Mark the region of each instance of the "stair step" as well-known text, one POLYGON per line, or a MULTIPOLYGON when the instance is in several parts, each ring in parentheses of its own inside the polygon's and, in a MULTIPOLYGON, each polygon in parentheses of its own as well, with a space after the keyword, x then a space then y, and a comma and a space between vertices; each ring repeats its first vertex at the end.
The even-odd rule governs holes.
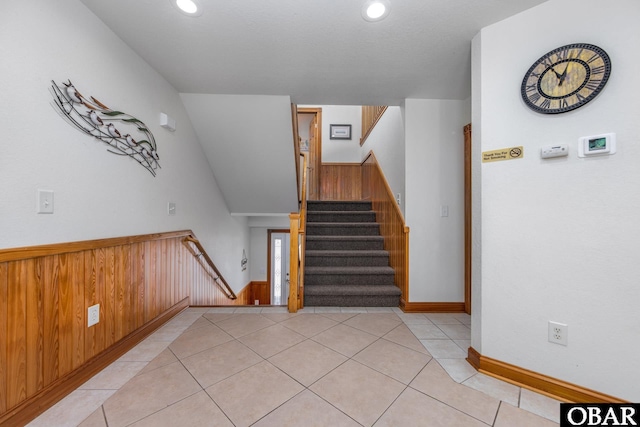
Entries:
POLYGON ((348 211, 371 211, 371 201, 307 201, 307 211, 339 211, 343 210, 348 211))
POLYGON ((371 211, 307 211, 307 223, 312 223, 316 222, 325 223, 329 222, 352 223, 357 223, 368 222, 375 223, 376 219, 375 212, 371 211))
POLYGON ((305 287, 305 306, 327 306, 350 307, 397 307, 401 293, 399 289, 395 285, 383 286, 376 285, 374 286, 327 286, 317 285, 319 286, 305 287))
POLYGON ((313 235, 309 236, 306 236, 306 250, 384 250, 384 238, 381 236, 318 236, 313 235))
POLYGON ((386 295, 399 296, 401 293, 400 289, 394 285, 387 285, 383 286, 377 285, 371 285, 369 286, 365 285, 359 286, 355 285, 353 286, 347 285, 343 286, 321 285, 317 285, 309 288, 305 287, 305 296, 310 295, 342 295, 340 296, 348 295, 386 295))
POLYGON ((389 252, 382 250, 365 250, 355 251, 333 250, 307 250, 305 258, 305 267, 321 266, 389 266, 389 252))
POLYGON ((342 236, 357 235, 379 235, 379 224, 374 222, 349 223, 335 222, 307 222, 306 233, 308 235, 330 235, 337 236, 344 235, 342 236))
POLYGON ((394 270, 390 267, 344 267, 325 267, 311 266, 305 268, 304 278, 305 288, 316 285, 332 285, 336 286, 353 285, 394 285, 394 270))

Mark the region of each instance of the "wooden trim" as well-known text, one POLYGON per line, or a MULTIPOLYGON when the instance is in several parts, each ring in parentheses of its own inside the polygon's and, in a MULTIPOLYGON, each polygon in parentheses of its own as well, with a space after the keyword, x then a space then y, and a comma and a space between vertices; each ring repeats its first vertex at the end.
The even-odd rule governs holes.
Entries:
POLYGON ((464 266, 464 280, 465 312, 471 315, 471 303, 472 299, 471 295, 472 289, 472 160, 472 129, 471 124, 467 124, 463 129, 464 135, 464 266))
POLYGON ((400 307, 404 312, 413 313, 465 313, 465 306, 464 302, 408 302, 403 300, 400 307))
POLYGON ((0 417, 0 425, 25 425, 52 406, 110 364, 130 350, 169 320, 189 306, 189 298, 187 297, 120 341, 116 343, 75 370, 55 381, 0 417))
POLYGON ((628 401, 561 380, 504 362, 484 356, 471 347, 468 349, 468 356, 467 361, 478 371, 521 387, 526 388, 545 395, 565 402, 588 403, 629 403, 628 401))
POLYGON ((77 252, 87 250, 92 250, 100 248, 125 245, 180 237, 192 236, 193 232, 190 230, 158 233, 101 239, 64 243, 51 244, 18 248, 0 249, 0 262, 14 261, 23 259, 39 257, 64 253, 77 252))

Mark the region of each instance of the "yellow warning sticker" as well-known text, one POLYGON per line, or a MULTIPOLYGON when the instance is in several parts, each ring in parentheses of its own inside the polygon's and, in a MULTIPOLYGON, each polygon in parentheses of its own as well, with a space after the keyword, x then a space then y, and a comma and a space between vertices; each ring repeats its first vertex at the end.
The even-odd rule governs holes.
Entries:
POLYGON ((514 147, 506 148, 495 150, 482 152, 482 162, 492 162, 508 160, 518 159, 523 157, 524 151, 522 146, 514 147))

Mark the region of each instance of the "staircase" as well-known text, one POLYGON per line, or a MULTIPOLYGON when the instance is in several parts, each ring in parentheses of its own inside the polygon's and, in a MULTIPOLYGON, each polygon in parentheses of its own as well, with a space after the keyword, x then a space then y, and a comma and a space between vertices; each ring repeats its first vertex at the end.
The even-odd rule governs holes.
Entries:
POLYGON ((304 306, 372 306, 398 307, 401 290, 394 283, 394 271, 389 265, 389 253, 383 249, 384 240, 379 231, 379 226, 375 221, 375 214, 371 209, 371 203, 362 201, 307 201, 305 268, 304 277, 304 306))

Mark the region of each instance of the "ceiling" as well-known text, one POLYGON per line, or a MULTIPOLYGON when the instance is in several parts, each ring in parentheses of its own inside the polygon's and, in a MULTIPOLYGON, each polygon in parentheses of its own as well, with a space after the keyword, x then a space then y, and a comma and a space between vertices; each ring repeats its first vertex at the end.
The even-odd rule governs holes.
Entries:
POLYGON ((445 99, 465 99, 470 96, 470 63, 471 39, 481 28, 544 2, 546 0, 390 0, 391 12, 384 21, 369 23, 362 18, 361 10, 365 0, 199 0, 205 10, 200 17, 182 15, 168 0, 80 0, 181 93, 288 95, 296 104, 353 105, 398 105, 406 98, 445 99))
POLYGON ((179 12, 169 0, 80 0, 119 37, 168 81, 179 92, 230 212, 236 215, 263 216, 284 215, 297 210, 297 198, 290 103, 312 105, 399 105, 407 98, 467 100, 471 92, 471 39, 484 27, 542 3, 547 0, 390 0, 391 12, 380 22, 366 22, 360 14, 365 0, 198 0, 203 6, 202 16, 190 17, 179 12))

